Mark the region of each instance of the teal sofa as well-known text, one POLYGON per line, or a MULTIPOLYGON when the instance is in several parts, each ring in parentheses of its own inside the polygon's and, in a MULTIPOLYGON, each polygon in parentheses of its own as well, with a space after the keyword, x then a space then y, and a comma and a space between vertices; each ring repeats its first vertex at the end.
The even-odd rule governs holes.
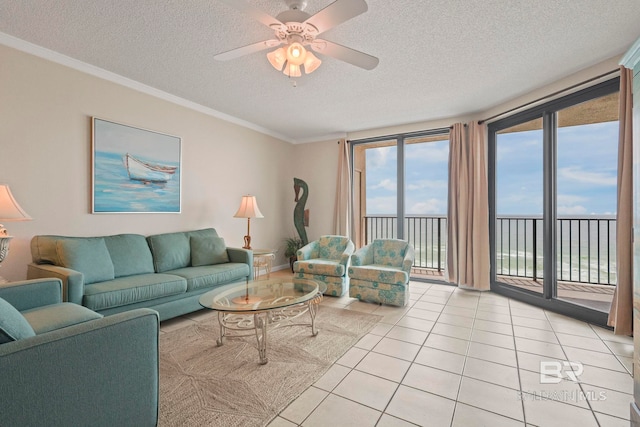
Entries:
POLYGON ((226 247, 224 241, 213 228, 199 230, 159 234, 145 237, 137 234, 124 234, 94 237, 76 237, 45 235, 35 236, 31 241, 32 263, 28 264, 27 279, 55 277, 63 281, 63 300, 84 306, 100 314, 109 315, 137 308, 151 308, 158 311, 161 321, 202 309, 198 301, 203 293, 222 285, 251 278, 253 256, 250 250, 226 247))
POLYGON ((41 279, 15 282, 0 286, 0 370, 2 377, 0 384, 0 426, 156 426, 158 421, 159 395, 159 320, 157 312, 147 309, 140 309, 105 317, 84 307, 62 301, 62 282, 58 279, 41 279))

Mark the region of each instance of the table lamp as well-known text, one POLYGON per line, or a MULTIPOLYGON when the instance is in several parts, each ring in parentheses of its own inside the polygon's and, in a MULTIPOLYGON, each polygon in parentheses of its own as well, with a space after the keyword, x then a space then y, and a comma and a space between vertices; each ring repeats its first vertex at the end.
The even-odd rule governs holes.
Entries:
POLYGON ((247 218, 247 235, 244 236, 244 241, 245 245, 242 247, 245 249, 251 249, 250 224, 250 218, 264 218, 258 207, 255 196, 250 195, 246 195, 242 197, 241 204, 238 210, 233 217, 238 218, 247 218))
MULTIPOLYGON (((9 221, 22 221, 31 220, 32 218, 22 209, 13 196, 8 185, 0 184, 0 222, 9 221)), ((0 265, 3 261, 9 252, 9 242, 13 237, 8 235, 6 228, 0 223, 0 265)), ((7 282, 0 275, 0 283, 7 282)))

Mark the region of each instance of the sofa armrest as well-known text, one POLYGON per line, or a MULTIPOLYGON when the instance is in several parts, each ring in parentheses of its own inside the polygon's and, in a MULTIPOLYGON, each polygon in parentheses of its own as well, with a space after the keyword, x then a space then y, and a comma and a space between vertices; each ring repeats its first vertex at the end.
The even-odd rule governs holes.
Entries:
POLYGON ((415 251, 412 245, 408 244, 402 266, 403 271, 407 272, 407 274, 411 274, 411 269, 414 263, 415 257, 415 251))
POLYGON ((230 262, 239 263, 246 263, 251 269, 253 266, 253 251, 242 248, 233 248, 227 247, 227 253, 229 257, 230 262))
POLYGON ((27 279, 48 278, 59 278, 62 282, 62 296, 64 301, 82 305, 84 290, 84 275, 78 271, 63 267, 47 264, 43 264, 29 263, 27 271, 27 279))
POLYGON ((10 282, 0 287, 0 297, 4 299, 17 309, 18 311, 22 311, 47 305, 57 304, 62 302, 62 280, 54 278, 47 279, 39 279, 10 282))
POLYGON ((355 251, 351 256, 351 265, 356 266, 361 266, 368 265, 373 263, 373 250, 371 245, 366 245, 355 251))
POLYGON ((317 251, 318 241, 313 241, 297 250, 297 261, 302 261, 317 258, 317 251))
POLYGON ((32 337, 0 345, 0 370, 3 376, 0 386, 0 401, 2 405, 2 425, 32 425, 65 426, 73 425, 112 426, 122 425, 153 426, 158 422, 159 370, 158 342, 159 321, 157 312, 147 309, 137 309, 64 328, 32 337))

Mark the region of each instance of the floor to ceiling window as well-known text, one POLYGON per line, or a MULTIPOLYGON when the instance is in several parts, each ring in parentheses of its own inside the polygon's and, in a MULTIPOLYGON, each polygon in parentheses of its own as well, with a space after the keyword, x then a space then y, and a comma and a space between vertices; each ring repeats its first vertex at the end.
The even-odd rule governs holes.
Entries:
POLYGON ((587 320, 605 323, 616 284, 615 263, 618 121, 618 79, 614 79, 489 124, 491 222, 492 230, 492 289, 531 302, 550 307, 587 320))
POLYGON ((444 129, 352 141, 354 212, 355 221, 354 242, 358 248, 378 238, 398 238, 408 240, 415 248, 416 255, 411 279, 442 280, 446 258, 446 222, 449 143, 448 130, 444 129))

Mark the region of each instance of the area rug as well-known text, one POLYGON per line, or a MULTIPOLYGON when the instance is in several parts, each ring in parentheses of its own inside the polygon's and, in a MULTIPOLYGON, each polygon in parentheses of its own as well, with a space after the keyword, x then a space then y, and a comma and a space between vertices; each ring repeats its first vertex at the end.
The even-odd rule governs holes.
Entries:
POLYGON ((225 339, 224 346, 216 347, 216 340, 220 335, 217 317, 210 316, 198 323, 162 334, 160 338, 160 426, 265 426, 294 399, 324 374, 328 368, 380 320, 379 316, 325 306, 320 306, 316 320, 320 333, 315 337, 311 336, 311 327, 297 326, 276 328, 268 331, 267 365, 260 365, 255 336, 225 339))

